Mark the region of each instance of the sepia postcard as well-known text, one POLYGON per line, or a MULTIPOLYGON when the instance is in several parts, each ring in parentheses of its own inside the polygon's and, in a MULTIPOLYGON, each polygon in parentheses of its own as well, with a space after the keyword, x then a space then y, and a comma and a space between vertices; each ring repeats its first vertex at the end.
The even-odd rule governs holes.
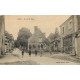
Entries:
POLYGON ((80 63, 80 15, 0 15, 0 65, 79 65, 80 63))

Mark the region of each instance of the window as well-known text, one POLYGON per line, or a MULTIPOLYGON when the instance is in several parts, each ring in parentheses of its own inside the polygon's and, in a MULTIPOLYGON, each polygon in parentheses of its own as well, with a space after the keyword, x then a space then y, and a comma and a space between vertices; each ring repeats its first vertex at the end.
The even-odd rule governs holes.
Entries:
POLYGON ((64 27, 62 27, 62 34, 64 34, 64 27))
POLYGON ((80 31, 80 15, 77 15, 78 24, 78 28, 80 31))
POLYGON ((33 46, 34 50, 36 47, 34 44, 33 46))
POLYGON ((2 44, 3 42, 3 37, 2 39, 2 44))
POLYGON ((59 46, 58 45, 57 41, 56 43, 55 41, 55 47, 59 46))
POLYGON ((41 44, 41 48, 43 48, 43 44, 41 44))
POLYGON ((31 45, 29 45, 29 49, 31 49, 31 45))
POLYGON ((69 30, 72 29, 72 25, 73 27, 72 22, 72 18, 68 23, 68 28, 69 30))

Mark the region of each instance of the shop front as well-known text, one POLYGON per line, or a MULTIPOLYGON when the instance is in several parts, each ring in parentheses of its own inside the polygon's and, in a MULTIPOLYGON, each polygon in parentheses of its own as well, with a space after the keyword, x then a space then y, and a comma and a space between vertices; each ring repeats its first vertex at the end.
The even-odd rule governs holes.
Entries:
POLYGON ((71 35, 73 34, 69 35, 63 38, 63 48, 64 52, 69 54, 72 53, 73 47, 73 40, 72 42, 73 38, 72 39, 73 35, 71 35))

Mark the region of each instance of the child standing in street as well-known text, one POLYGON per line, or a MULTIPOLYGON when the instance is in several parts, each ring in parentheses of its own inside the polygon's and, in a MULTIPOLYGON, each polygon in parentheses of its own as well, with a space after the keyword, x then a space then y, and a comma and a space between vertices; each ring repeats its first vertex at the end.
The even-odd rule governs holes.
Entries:
POLYGON ((52 51, 50 46, 49 48, 49 52, 51 56, 52 55, 52 51))
POLYGON ((31 50, 29 50, 29 57, 31 57, 31 50))
POLYGON ((24 50, 22 50, 22 59, 24 55, 24 50))

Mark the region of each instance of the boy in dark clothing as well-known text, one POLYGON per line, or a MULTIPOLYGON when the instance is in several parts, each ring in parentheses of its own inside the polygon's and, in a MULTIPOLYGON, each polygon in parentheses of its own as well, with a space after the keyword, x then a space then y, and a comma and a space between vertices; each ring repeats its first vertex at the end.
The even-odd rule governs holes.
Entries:
POLYGON ((24 55, 24 50, 22 50, 22 59, 24 55))
POLYGON ((31 58, 31 50, 29 50, 29 55, 31 58))

